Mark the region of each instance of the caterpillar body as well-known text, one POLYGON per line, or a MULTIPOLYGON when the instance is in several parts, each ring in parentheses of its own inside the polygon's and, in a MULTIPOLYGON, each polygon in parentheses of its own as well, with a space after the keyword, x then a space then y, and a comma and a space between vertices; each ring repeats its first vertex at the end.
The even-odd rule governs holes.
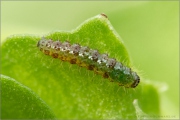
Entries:
POLYGON ((86 46, 82 46, 78 44, 69 44, 71 43, 67 41, 61 42, 63 41, 54 41, 50 39, 48 39, 42 38, 42 39, 38 41, 37 46, 41 52, 42 51, 45 54, 61 60, 64 61, 66 61, 72 64, 76 64, 81 67, 84 67, 95 72, 95 73, 103 76, 103 78, 106 78, 110 80, 111 81, 118 83, 118 85, 127 87, 128 88, 134 88, 138 85, 140 81, 140 77, 138 76, 136 72, 132 71, 131 68, 125 66, 120 62, 116 61, 116 59, 108 57, 108 54, 101 54, 97 51, 99 50, 90 49, 90 48, 86 46))

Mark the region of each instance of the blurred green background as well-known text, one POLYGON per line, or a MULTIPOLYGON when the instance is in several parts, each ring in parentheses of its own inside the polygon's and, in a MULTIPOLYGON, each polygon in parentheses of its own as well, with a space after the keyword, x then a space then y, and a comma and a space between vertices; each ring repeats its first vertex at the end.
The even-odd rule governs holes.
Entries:
POLYGON ((11 35, 18 34, 22 34, 43 35, 53 31, 59 30, 68 31, 74 29, 85 20, 96 15, 100 13, 105 13, 108 17, 115 29, 121 36, 125 44, 132 59, 133 65, 140 71, 141 75, 148 81, 152 81, 158 87, 160 91, 165 91, 160 94, 160 99, 162 115, 176 116, 174 117, 179 118, 179 1, 154 1, 147 2, 137 1, 131 2, 133 1, 112 1, 114 2, 106 1, 94 1, 90 2, 74 1, 67 1, 69 2, 61 1, 47 1, 31 2, 27 1, 23 2, 19 1, 14 2, 12 1, 7 2, 2 0, 1 5, 1 43, 7 37, 11 35))

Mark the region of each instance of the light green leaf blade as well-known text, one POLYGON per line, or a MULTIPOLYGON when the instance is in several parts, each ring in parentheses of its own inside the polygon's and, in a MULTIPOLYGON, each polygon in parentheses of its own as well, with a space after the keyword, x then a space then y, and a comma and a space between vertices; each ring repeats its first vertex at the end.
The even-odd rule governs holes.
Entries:
POLYGON ((1 118, 4 119, 55 119, 55 117, 51 110, 44 101, 37 96, 34 92, 25 86, 21 84, 13 79, 3 75, 1 75, 0 83, 1 85, 1 118))
MULTIPOLYGON (((136 112, 133 103, 134 100, 139 98, 142 95, 141 90, 141 84, 135 90, 130 88, 130 89, 118 86, 116 83, 110 82, 106 79, 103 79, 102 76, 97 75, 90 71, 88 71, 84 68, 80 68, 76 65, 71 65, 67 62, 63 62, 57 59, 53 59, 51 56, 47 56, 40 52, 36 46, 38 41, 42 37, 26 35, 24 36, 13 36, 7 39, 5 43, 2 46, 2 62, 3 74, 10 76, 16 79, 31 88, 35 92, 51 107, 57 118, 92 118, 96 119, 101 118, 136 118, 136 112)), ((84 46, 88 46, 93 49, 98 49, 100 53, 108 53, 110 57, 115 58, 120 61, 125 65, 132 67, 130 63, 129 57, 126 49, 123 44, 123 42, 114 30, 108 19, 102 15, 98 15, 86 21, 76 29, 71 32, 57 31, 43 37, 55 40, 59 40, 63 41, 68 40, 72 43, 78 43, 84 46)), ((159 114, 159 111, 155 113, 159 114)), ((140 99, 139 103, 142 101, 140 99)))

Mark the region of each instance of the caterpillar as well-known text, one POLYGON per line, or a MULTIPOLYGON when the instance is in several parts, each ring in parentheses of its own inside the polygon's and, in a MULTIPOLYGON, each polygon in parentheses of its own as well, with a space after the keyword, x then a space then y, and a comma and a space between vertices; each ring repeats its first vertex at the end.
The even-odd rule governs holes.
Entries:
POLYGON ((42 38, 42 39, 38 41, 37 46, 39 49, 41 51, 46 55, 52 56, 54 58, 61 59, 59 60, 66 61, 72 64, 76 64, 81 67, 84 67, 95 72, 95 73, 100 75, 104 78, 106 78, 113 82, 119 83, 118 84, 119 86, 123 86, 127 88, 134 88, 138 85, 140 81, 140 77, 138 76, 136 72, 132 71, 131 68, 127 67, 120 62, 116 61, 116 59, 108 57, 108 54, 100 54, 98 51, 98 50, 91 49, 87 46, 82 46, 79 44, 72 44, 68 41, 63 41, 65 42, 59 41, 54 41, 50 39, 48 39, 42 38))

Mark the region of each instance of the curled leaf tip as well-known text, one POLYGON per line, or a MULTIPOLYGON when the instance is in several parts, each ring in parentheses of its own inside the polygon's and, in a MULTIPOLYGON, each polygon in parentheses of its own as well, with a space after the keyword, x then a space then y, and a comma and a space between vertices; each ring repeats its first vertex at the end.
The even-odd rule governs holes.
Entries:
POLYGON ((108 16, 106 14, 102 13, 100 15, 106 18, 108 18, 108 16))

